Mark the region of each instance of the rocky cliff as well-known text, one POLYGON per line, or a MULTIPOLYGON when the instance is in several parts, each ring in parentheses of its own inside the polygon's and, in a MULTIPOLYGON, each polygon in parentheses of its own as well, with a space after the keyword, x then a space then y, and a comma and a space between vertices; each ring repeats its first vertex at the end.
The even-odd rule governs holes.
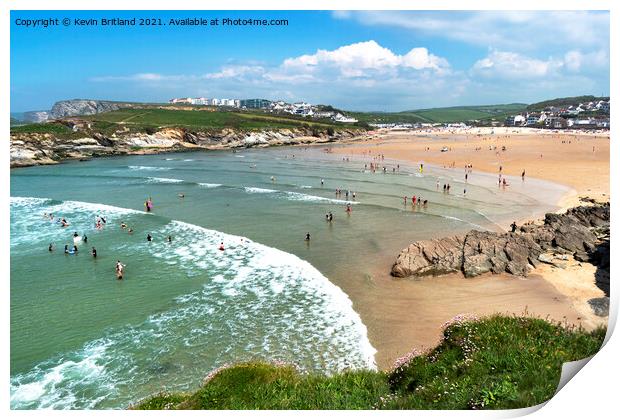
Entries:
MULTIPOLYGON (((170 151, 223 149, 319 143, 324 143, 353 138, 364 134, 364 130, 339 130, 329 137, 325 132, 318 135, 308 128, 274 130, 270 131, 245 132, 231 129, 209 132, 196 132, 181 128, 163 128, 150 133, 144 132, 119 131, 109 136, 94 132, 90 132, 82 137, 79 130, 70 138, 59 138, 53 134, 43 133, 11 133, 10 144, 10 161, 11 167, 31 166, 45 164, 53 164, 68 159, 84 159, 92 157, 128 154, 149 154, 170 151)), ((75 127, 82 123, 71 119, 71 124, 75 127)))
POLYGON ((419 241, 402 250, 392 268, 391 275, 397 277, 424 276, 460 272, 468 278, 489 272, 496 273, 506 272, 526 277, 531 268, 541 263, 548 263, 561 267, 566 256, 571 255, 577 260, 592 262, 600 268, 609 271, 609 242, 610 210, 609 203, 591 206, 582 206, 571 209, 563 214, 548 213, 541 225, 532 223, 521 226, 514 232, 502 233, 471 231, 465 235, 439 239, 419 241))
POLYGON ((117 102, 104 101, 98 100, 76 99, 66 100, 56 102, 49 113, 49 118, 55 118, 55 119, 81 115, 90 115, 117 110, 121 108, 130 105, 117 102))

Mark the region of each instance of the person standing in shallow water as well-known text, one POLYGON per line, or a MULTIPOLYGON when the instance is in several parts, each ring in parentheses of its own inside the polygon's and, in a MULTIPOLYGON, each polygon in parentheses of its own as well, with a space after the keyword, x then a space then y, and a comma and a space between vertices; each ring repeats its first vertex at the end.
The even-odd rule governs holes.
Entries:
POLYGON ((305 241, 310 241, 311 236, 309 232, 307 232, 305 236, 305 241))

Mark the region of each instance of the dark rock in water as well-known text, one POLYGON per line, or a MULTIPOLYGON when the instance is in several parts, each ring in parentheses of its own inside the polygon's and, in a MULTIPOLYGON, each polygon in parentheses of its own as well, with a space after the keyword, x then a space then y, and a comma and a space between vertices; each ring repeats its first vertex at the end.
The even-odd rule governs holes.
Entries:
POLYGON ((399 277, 436 275, 461 272, 467 277, 473 277, 487 272, 498 273, 507 272, 515 275, 526 276, 532 266, 536 266, 538 261, 554 265, 559 268, 566 268, 566 262, 556 260, 566 260, 571 253, 580 261, 595 261, 604 266, 609 267, 609 203, 599 205, 576 207, 563 214, 548 213, 545 217, 543 225, 526 224, 516 232, 503 233, 472 231, 463 236, 420 241, 414 243, 400 253, 391 270, 392 276, 399 277))
POLYGON ((588 301, 595 315, 602 317, 605 317, 609 315, 609 297, 603 297, 599 298, 593 298, 588 301))

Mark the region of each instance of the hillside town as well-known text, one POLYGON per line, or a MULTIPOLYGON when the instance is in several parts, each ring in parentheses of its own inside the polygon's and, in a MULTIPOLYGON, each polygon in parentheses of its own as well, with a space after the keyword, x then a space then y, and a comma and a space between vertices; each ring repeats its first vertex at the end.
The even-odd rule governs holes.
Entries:
POLYGON ((505 126, 526 127, 556 129, 610 129, 610 100, 600 100, 570 105, 565 107, 553 106, 546 107, 541 111, 529 111, 507 117, 504 123, 505 126))
POLYGON ((285 113, 298 116, 319 119, 330 119, 333 121, 343 123, 357 123, 357 119, 344 115, 342 112, 326 107, 305 102, 288 103, 284 101, 272 101, 264 99, 232 99, 196 97, 198 98, 185 97, 187 98, 174 98, 169 100, 169 104, 184 104, 214 106, 229 107, 243 109, 259 109, 274 113, 285 113))

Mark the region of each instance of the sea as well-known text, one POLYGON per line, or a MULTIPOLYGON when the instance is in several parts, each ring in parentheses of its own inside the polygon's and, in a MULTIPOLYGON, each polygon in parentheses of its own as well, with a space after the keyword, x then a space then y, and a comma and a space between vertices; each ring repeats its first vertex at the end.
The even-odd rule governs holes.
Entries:
POLYGON ((532 216, 548 208, 562 194, 554 184, 510 178, 510 188, 498 187, 496 175, 471 173, 465 183, 463 169, 450 169, 332 153, 324 147, 292 147, 125 156, 68 162, 58 165, 21 168, 11 170, 10 295, 10 405, 12 409, 123 409, 159 391, 189 391, 199 386, 210 371, 226 364, 252 360, 277 361, 295 364, 302 371, 330 374, 347 369, 377 369, 374 358, 376 343, 371 343, 357 303, 349 296, 373 291, 368 274, 378 262, 394 257, 412 241, 466 232, 471 229, 505 230, 515 215, 532 216), (119 281, 114 274, 117 260, 125 265, 125 277, 119 281), (411 205, 412 195, 428 200, 426 206, 411 205), (79 252, 65 255, 63 247, 76 244, 79 252), (152 199, 153 211, 145 212, 145 200, 152 199), (445 183, 451 183, 450 194, 442 191, 445 183), (64 218, 70 225, 62 228, 58 219, 64 218), (371 172, 369 163, 378 164, 378 170, 371 172), (104 218, 101 229, 95 222, 104 218))

